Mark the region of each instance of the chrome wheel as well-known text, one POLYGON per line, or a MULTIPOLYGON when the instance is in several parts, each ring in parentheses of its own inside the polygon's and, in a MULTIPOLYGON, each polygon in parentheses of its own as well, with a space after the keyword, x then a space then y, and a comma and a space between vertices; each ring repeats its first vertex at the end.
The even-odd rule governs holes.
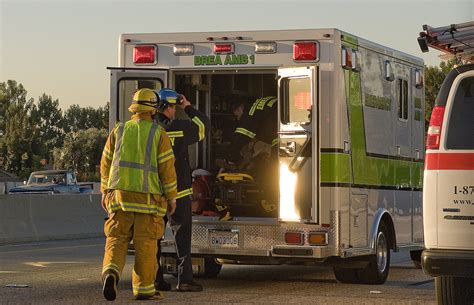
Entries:
POLYGON ((387 267, 387 263, 388 251, 389 251, 388 247, 387 240, 383 232, 384 231, 380 231, 377 236, 376 256, 377 264, 380 273, 383 273, 387 267))

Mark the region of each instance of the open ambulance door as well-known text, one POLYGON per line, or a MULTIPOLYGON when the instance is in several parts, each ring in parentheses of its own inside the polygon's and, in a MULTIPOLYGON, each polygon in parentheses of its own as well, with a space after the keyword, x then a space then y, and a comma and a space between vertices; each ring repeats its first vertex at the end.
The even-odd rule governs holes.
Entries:
POLYGON ((319 175, 318 148, 318 107, 318 67, 314 66, 297 68, 284 68, 278 70, 278 109, 279 123, 278 134, 280 187, 279 196, 279 218, 284 221, 309 222, 318 223, 318 195, 319 175))
POLYGON ((161 69, 119 68, 113 68, 109 67, 111 79, 110 91, 109 129, 112 129, 115 125, 117 121, 126 121, 130 119, 131 115, 127 108, 131 105, 133 94, 138 90, 144 88, 149 88, 154 90, 158 90, 167 86, 168 82, 168 70, 161 69))

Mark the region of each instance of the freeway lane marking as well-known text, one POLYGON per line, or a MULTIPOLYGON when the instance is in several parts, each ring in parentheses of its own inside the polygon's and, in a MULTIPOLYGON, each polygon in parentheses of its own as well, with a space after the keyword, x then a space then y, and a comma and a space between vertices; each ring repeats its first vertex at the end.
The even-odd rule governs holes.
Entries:
POLYGON ((33 252, 37 251, 54 250, 66 249, 83 248, 99 246, 103 246, 104 244, 105 243, 102 243, 98 244, 93 244, 85 245, 73 246, 53 247, 47 248, 31 249, 25 250, 11 251, 0 251, 0 254, 7 253, 18 253, 33 252))
POLYGON ((0 270, 0 274, 11 274, 16 273, 20 273, 22 272, 16 271, 4 271, 0 270))
POLYGON ((29 262, 23 263, 23 264, 31 266, 45 268, 45 267, 49 267, 49 265, 54 264, 86 264, 86 262, 79 262, 67 261, 65 262, 29 262))

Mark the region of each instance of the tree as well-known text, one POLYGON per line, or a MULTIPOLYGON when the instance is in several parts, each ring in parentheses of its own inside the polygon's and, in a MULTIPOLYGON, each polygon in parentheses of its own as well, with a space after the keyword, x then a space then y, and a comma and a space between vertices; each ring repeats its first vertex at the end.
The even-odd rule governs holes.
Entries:
POLYGON ((425 66, 425 116, 426 126, 428 126, 431 115, 432 110, 434 106, 435 100, 438 93, 445 77, 452 69, 456 63, 455 59, 446 62, 445 61, 441 62, 439 67, 435 66, 425 66))
POLYGON ((64 140, 64 144, 62 148, 55 148, 53 154, 55 168, 62 169, 75 169, 78 173, 78 177, 82 180, 98 180, 96 176, 96 168, 100 163, 103 148, 107 138, 107 131, 104 129, 90 128, 85 130, 74 131, 67 133, 64 140))
POLYGON ((62 124, 63 118, 62 111, 59 107, 59 99, 53 100, 51 96, 44 94, 38 99, 38 105, 33 105, 33 108, 31 112, 32 121, 36 126, 38 130, 38 136, 34 144, 35 151, 41 158, 50 159, 50 155, 53 149, 62 145, 62 134, 63 136, 62 124))
POLYGON ((108 104, 104 107, 100 107, 97 109, 90 107, 85 107, 83 108, 76 104, 71 105, 69 109, 65 111, 63 123, 63 128, 66 134, 71 131, 76 132, 84 129, 95 128, 99 129, 108 127, 108 104))
POLYGON ((2 134, 0 138, 0 166, 5 170, 13 172, 22 177, 27 177, 33 164, 33 156, 32 143, 36 133, 36 129, 31 120, 30 115, 33 105, 33 99, 27 100, 26 96, 27 92, 22 85, 13 80, 9 80, 0 84, 0 118, 0 133, 2 134))

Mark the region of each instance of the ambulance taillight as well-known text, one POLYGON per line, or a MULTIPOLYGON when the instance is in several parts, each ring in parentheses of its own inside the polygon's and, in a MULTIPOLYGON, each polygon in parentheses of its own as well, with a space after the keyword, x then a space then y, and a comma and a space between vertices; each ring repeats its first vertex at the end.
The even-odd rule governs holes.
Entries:
POLYGON ((432 111, 428 131, 426 145, 426 149, 439 149, 442 126, 445 110, 445 106, 435 106, 432 111))
POLYGON ((296 42, 293 46, 293 57, 294 61, 316 61, 319 59, 318 56, 318 44, 315 42, 296 42))
POLYGON ((138 45, 134 47, 133 52, 133 63, 136 64, 155 64, 157 60, 157 53, 156 46, 154 45, 138 45))

